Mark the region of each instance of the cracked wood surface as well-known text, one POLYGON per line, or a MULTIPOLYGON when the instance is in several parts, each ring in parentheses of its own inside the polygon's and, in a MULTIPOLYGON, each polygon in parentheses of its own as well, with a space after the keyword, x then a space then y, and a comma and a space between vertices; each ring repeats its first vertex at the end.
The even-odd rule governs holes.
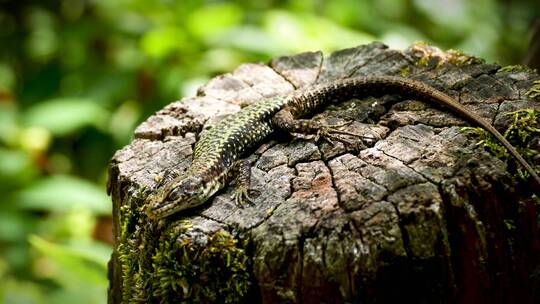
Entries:
POLYGON ((189 300, 204 281, 179 281, 164 287, 140 282, 156 280, 158 245, 167 242, 182 242, 194 248, 205 247, 210 237, 219 231, 227 231, 246 256, 247 287, 238 300, 251 303, 390 302, 409 299, 424 302, 472 302, 487 303, 528 302, 538 300, 530 275, 538 264, 539 246, 534 203, 519 193, 504 163, 475 145, 478 138, 459 130, 465 123, 447 111, 419 101, 388 95, 355 99, 330 106, 313 118, 335 123, 354 121, 347 127, 351 132, 368 135, 367 146, 352 150, 342 146, 276 134, 247 157, 253 165, 251 181, 255 193, 254 204, 239 208, 232 201, 233 187, 229 186, 200 208, 180 214, 160 223, 153 223, 138 211, 143 196, 153 189, 157 179, 167 168, 183 171, 189 167, 191 154, 198 134, 248 104, 315 83, 364 75, 404 75, 431 85, 457 99, 504 131, 511 119, 504 114, 520 108, 540 108, 540 103, 526 99, 525 93, 539 75, 522 72, 498 72, 499 67, 476 59, 460 64, 453 63, 450 55, 433 47, 414 45, 403 52, 389 49, 379 43, 338 51, 326 56, 317 51, 273 59, 269 64, 243 64, 231 73, 216 77, 200 88, 197 95, 169 105, 149 118, 136 129, 133 142, 115 154, 110 164, 109 192, 113 200, 115 247, 109 270, 110 281, 109 302, 156 301, 167 287, 176 300, 189 300), (128 263, 122 257, 122 252, 134 252, 140 259, 128 263), (172 238, 163 231, 179 226, 172 238))

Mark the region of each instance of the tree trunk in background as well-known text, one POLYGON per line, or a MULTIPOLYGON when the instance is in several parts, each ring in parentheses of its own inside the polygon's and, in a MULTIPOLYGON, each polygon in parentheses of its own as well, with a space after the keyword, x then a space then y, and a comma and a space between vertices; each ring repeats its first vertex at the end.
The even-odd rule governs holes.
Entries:
POLYGON ((162 173, 173 168, 181 172, 188 168, 198 133, 246 105, 316 83, 364 75, 400 75, 425 82, 449 94, 491 122, 502 132, 511 122, 511 117, 504 114, 522 108, 540 108, 540 103, 528 99, 525 94, 540 77, 523 69, 499 70, 499 66, 455 52, 443 52, 431 46, 415 45, 402 52, 389 49, 379 43, 338 51, 328 56, 315 52, 277 58, 268 64, 243 64, 231 73, 215 77, 200 89, 197 96, 173 103, 149 118, 137 128, 133 142, 115 154, 110 164, 109 192, 113 200, 115 247, 109 267, 110 286, 109 302, 161 302, 332 303, 388 303, 413 301, 419 303, 539 303, 539 237, 536 212, 538 207, 530 196, 522 193, 504 163, 477 145, 478 135, 459 131, 466 124, 448 111, 419 101, 388 95, 349 100, 328 107, 313 118, 336 123, 352 121, 346 129, 373 138, 355 149, 307 139, 294 139, 283 134, 275 134, 247 157, 253 163, 251 180, 256 204, 238 208, 232 201, 233 187, 229 186, 200 208, 176 215, 159 222, 151 220, 138 210, 162 173))

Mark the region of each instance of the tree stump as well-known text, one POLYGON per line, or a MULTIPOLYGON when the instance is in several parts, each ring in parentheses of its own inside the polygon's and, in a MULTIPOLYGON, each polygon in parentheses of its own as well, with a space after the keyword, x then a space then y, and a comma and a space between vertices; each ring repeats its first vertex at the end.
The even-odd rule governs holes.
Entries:
POLYGON ((522 108, 540 108, 540 104, 525 95, 540 77, 524 68, 502 69, 497 65, 453 51, 445 52, 431 46, 414 45, 404 51, 391 50, 379 42, 323 55, 320 51, 274 59, 268 64, 243 64, 231 73, 215 77, 199 89, 197 96, 172 103, 146 120, 136 129, 133 142, 115 154, 110 164, 108 189, 113 201, 115 247, 109 266, 109 302, 344 303, 391 303, 399 301, 423 303, 523 303, 539 301, 540 249, 537 213, 539 208, 528 190, 520 186, 506 164, 477 145, 478 135, 460 130, 466 123, 446 110, 432 105, 394 95, 366 96, 329 106, 313 118, 335 123, 349 121, 348 130, 371 137, 356 148, 275 134, 247 157, 253 165, 251 183, 255 191, 254 204, 240 208, 233 203, 231 186, 224 189, 203 206, 160 221, 152 221, 140 209, 146 195, 152 191, 162 173, 173 168, 181 172, 190 166, 192 151, 199 133, 246 105, 316 83, 364 75, 399 75, 422 81, 445 92, 484 117, 503 132, 513 119, 505 114, 522 108))

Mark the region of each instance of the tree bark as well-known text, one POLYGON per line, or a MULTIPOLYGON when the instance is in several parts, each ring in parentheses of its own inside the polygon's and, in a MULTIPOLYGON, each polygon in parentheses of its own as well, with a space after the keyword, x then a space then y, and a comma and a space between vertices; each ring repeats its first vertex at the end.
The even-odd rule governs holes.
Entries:
POLYGON ((346 128, 352 132, 366 135, 368 139, 356 148, 276 134, 246 157, 253 163, 251 182, 255 194, 254 204, 239 208, 232 202, 232 185, 221 191, 202 207, 175 215, 163 221, 153 221, 140 212, 140 207, 162 173, 173 168, 181 172, 189 167, 193 148, 199 133, 246 105, 316 83, 364 75, 399 75, 423 81, 449 94, 491 122, 502 132, 511 122, 511 117, 504 114, 522 108, 540 108, 539 103, 526 97, 526 93, 540 77, 525 70, 506 71, 473 57, 424 45, 414 45, 403 52, 389 49, 380 42, 323 55, 320 51, 273 59, 269 64, 243 64, 231 73, 216 77, 200 88, 197 95, 170 104, 137 127, 132 143, 116 153, 110 163, 108 189, 113 201, 115 247, 109 266, 110 287, 109 302, 183 302, 308 303, 391 303, 399 301, 423 303, 539 303, 540 249, 537 215, 538 207, 529 193, 519 186, 506 164, 477 145, 478 136, 459 130, 466 123, 448 111, 423 102, 392 95, 353 99, 329 106, 313 118, 334 123, 351 122, 346 128))

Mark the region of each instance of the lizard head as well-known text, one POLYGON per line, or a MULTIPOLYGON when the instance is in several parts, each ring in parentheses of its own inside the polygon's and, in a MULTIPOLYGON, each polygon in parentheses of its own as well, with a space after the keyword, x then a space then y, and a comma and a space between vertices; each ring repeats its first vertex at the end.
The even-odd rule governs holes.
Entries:
POLYGON ((201 176, 186 175, 182 175, 173 179, 158 187, 155 191, 146 198, 145 204, 147 209, 147 213, 150 218, 164 218, 180 211, 198 206, 202 204, 220 188, 216 183, 206 183, 201 176))

